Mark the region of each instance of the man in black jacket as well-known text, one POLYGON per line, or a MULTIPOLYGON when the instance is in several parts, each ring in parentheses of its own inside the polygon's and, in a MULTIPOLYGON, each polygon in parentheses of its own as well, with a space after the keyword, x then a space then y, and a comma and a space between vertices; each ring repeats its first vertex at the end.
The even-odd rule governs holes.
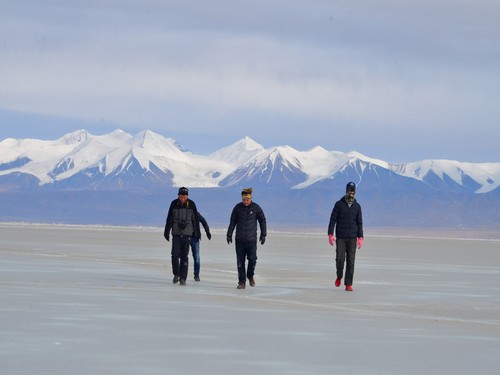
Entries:
POLYGON ((257 222, 259 223, 260 231, 260 242, 262 246, 265 242, 267 231, 266 219, 262 209, 259 205, 252 201, 252 188, 247 188, 242 191, 242 202, 237 204, 233 209, 230 219, 230 222, 227 233, 227 244, 232 243, 232 235, 236 226, 235 246, 237 259, 238 281, 237 289, 245 289, 247 277, 251 287, 255 286, 254 274, 257 258, 257 222), (245 272, 245 259, 248 259, 248 266, 245 272))
POLYGON ((172 248, 171 252, 172 264, 172 271, 174 275, 173 283, 181 282, 180 285, 186 285, 188 269, 188 261, 190 241, 191 237, 200 237, 200 233, 198 214, 195 202, 188 198, 188 189, 184 187, 178 189, 178 199, 173 200, 170 205, 166 221, 164 232, 164 237, 168 242, 170 238, 170 230, 172 233, 172 248))
POLYGON ((346 186, 346 195, 336 202, 332 211, 328 228, 328 232, 329 242, 332 247, 336 241, 336 269, 337 277, 334 285, 339 288, 343 276, 344 262, 346 262, 345 287, 345 291, 353 291, 352 287, 356 252, 356 247, 360 249, 363 242, 363 227, 361 206, 355 198, 356 186, 354 182, 349 182, 346 186), (335 239, 334 232, 334 227, 337 239, 335 239))

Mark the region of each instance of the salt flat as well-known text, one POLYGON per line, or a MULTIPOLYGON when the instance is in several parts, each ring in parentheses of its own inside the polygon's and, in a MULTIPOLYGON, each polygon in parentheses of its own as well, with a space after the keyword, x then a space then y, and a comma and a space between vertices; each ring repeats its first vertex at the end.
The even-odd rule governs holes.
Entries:
POLYGON ((214 230, 212 241, 201 240, 202 267, 200 283, 192 281, 192 262, 187 286, 173 285, 170 263, 170 244, 162 238, 162 228, 133 228, 0 224, 0 366, 2 374, 73 374, 297 374, 497 374, 500 363, 500 242, 496 240, 450 239, 399 237, 367 237, 363 248, 358 252, 353 294, 334 287, 334 252, 325 235, 298 233, 270 233, 265 246, 259 246, 255 288, 236 290, 237 280, 234 247, 226 244, 224 231, 214 230))

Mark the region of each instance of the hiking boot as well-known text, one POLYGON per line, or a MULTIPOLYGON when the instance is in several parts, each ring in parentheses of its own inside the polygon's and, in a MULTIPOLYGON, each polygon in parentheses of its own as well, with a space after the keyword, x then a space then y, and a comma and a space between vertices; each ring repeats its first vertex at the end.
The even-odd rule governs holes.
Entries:
POLYGON ((246 286, 244 282, 242 282, 238 284, 237 289, 245 289, 246 286))
POLYGON ((249 278, 249 283, 251 287, 254 287, 255 285, 255 281, 253 277, 249 278))
POLYGON ((335 286, 338 287, 341 285, 341 279, 339 278, 338 277, 335 281, 335 286))
POLYGON ((194 277, 195 282, 196 281, 200 281, 200 278, 198 274, 195 274, 194 277))
POLYGON ((179 282, 179 276, 175 275, 173 279, 173 283, 175 284, 179 282))
POLYGON ((180 281, 180 285, 182 286, 186 286, 186 279, 181 278, 180 281))
POLYGON ((352 286, 350 285, 346 285, 345 290, 348 291, 352 292, 353 290, 352 286))

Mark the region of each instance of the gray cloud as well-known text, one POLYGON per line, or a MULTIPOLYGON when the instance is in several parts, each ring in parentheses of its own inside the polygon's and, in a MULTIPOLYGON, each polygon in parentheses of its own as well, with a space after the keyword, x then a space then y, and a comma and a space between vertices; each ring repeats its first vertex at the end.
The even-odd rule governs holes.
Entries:
POLYGON ((499 96, 500 27, 496 19, 500 6, 492 1, 425 1, 405 3, 394 1, 278 1, 269 2, 211 1, 149 1, 23 1, 7 5, 0 16, 0 109, 114 124, 132 131, 147 128, 193 140, 202 135, 205 150, 213 150, 248 134, 265 145, 288 144, 297 148, 305 148, 320 144, 329 149, 356 150, 372 156, 394 160, 436 157, 498 162, 494 139, 498 139, 499 96), (489 139, 471 143, 471 134, 487 134, 489 139))

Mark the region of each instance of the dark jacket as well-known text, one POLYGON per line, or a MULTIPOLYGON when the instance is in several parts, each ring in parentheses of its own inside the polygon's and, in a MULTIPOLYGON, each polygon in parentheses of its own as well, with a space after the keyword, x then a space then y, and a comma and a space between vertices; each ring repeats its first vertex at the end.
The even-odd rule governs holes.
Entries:
POLYGON ((184 204, 178 199, 176 199, 171 202, 168 213, 165 226, 164 233, 165 238, 168 238, 171 230, 173 236, 194 236, 200 239, 200 231, 198 215, 196 205, 193 200, 188 199, 184 204))
POLYGON ((328 228, 328 235, 333 234, 334 229, 335 227, 335 233, 337 238, 346 239, 351 239, 359 237, 363 237, 363 227, 361 206, 355 198, 350 208, 344 195, 340 200, 336 202, 332 211, 328 228))
POLYGON ((257 242, 257 221, 259 224, 262 237, 267 235, 267 228, 266 219, 263 211, 259 205, 253 202, 251 202, 247 207, 240 202, 234 207, 230 218, 230 222, 227 233, 227 237, 231 237, 236 226, 236 234, 235 241, 240 242, 257 242))

